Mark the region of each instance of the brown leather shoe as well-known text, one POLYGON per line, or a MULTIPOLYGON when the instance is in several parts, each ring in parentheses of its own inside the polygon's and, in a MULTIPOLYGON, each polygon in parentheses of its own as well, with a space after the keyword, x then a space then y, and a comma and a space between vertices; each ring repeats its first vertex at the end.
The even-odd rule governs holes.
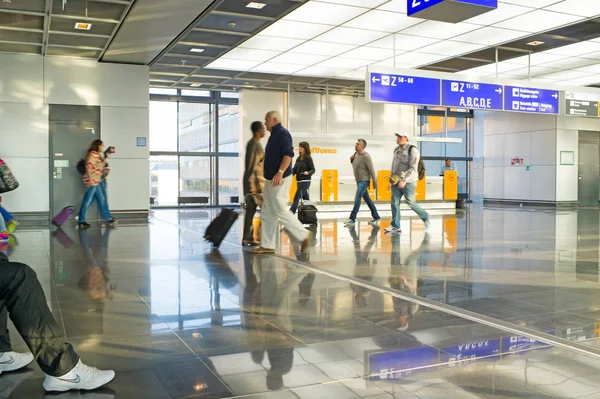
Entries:
POLYGON ((275 253, 275 249, 271 249, 262 247, 257 247, 259 248, 254 248, 252 252, 255 254, 268 254, 275 253))
POLYGON ((308 231, 308 234, 305 240, 302 242, 301 249, 302 252, 306 252, 308 249, 313 238, 313 233, 310 231, 308 231))

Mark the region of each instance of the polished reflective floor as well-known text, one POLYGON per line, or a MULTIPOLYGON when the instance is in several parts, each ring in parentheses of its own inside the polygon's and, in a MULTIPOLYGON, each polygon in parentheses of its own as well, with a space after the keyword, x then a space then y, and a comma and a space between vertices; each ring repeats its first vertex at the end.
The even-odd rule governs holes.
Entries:
MULTIPOLYGON (((35 364, 22 372, 0 375, 0 398, 227 398, 231 397, 260 398, 600 398, 600 360, 562 349, 382 293, 377 286, 417 296, 597 348, 600 324, 600 214, 597 208, 565 211, 516 208, 475 208, 461 214, 434 214, 427 234, 421 221, 404 214, 401 235, 385 235, 389 221, 374 227, 362 221, 350 230, 340 220, 320 218, 309 253, 303 255, 282 231, 277 255, 255 256, 239 247, 240 225, 235 225, 218 252, 203 242, 202 233, 215 214, 213 210, 157 211, 148 225, 122 223, 117 229, 77 231, 74 225, 61 230, 32 228, 17 230, 16 239, 5 249, 13 260, 28 263, 37 271, 54 314, 85 363, 98 367, 116 369, 117 377, 108 387, 96 392, 43 395, 41 370, 35 364), (367 283, 371 288, 343 276, 367 283), (323 274, 324 270, 340 277, 323 274)), ((26 352, 22 339, 12 330, 14 350, 26 352)))

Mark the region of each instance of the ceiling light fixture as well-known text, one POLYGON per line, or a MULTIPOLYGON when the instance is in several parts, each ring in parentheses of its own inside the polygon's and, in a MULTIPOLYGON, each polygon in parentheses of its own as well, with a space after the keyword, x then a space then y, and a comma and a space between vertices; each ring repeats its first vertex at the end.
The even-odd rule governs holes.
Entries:
POLYGON ((199 83, 191 83, 190 86, 193 87, 199 87, 202 85, 199 83))
POLYGON ((89 23, 76 22, 74 26, 75 29, 80 30, 87 30, 89 31, 91 29, 92 25, 93 24, 89 23))
POLYGON ((538 46, 545 43, 546 42, 540 41, 534 41, 527 43, 527 45, 534 46, 538 46))
POLYGON ((265 3, 255 2, 251 2, 246 5, 247 8, 260 9, 264 8, 266 5, 265 3))
POLYGON ((205 51, 205 49, 201 48, 193 48, 189 50, 190 52, 201 53, 205 51))

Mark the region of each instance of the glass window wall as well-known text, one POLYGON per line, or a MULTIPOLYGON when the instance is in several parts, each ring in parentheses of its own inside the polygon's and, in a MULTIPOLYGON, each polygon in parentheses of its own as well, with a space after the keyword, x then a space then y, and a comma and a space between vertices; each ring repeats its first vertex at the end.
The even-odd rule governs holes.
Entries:
POLYGON ((173 91, 151 91, 150 102, 150 171, 151 203, 153 207, 170 206, 179 206, 183 203, 201 204, 220 205, 239 203, 239 107, 237 98, 221 97, 216 92, 192 92, 186 90, 168 89, 173 91), (201 201, 198 197, 204 197, 201 201))

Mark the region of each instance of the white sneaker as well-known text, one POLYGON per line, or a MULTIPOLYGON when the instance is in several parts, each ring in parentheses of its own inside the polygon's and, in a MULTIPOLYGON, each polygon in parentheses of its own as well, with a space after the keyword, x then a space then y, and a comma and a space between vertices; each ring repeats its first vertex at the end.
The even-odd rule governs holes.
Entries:
POLYGON ((344 221, 344 226, 348 227, 353 226, 355 226, 356 222, 354 220, 350 219, 345 222, 344 221))
POLYGON ((394 227, 390 226, 386 228, 385 231, 389 233, 400 233, 403 231, 400 229, 398 229, 394 227))
POLYGON ((30 353, 22 354, 14 352, 5 352, 0 354, 0 375, 3 372, 7 372, 19 370, 25 367, 34 361, 34 356, 30 353))
POLYGON ((48 375, 47 374, 43 383, 43 388, 49 392, 55 392, 53 391, 63 392, 71 390, 93 390, 101 387, 113 380, 115 376, 115 372, 111 370, 104 371, 85 365, 80 360, 72 370, 66 374, 60 377, 53 377, 48 375))

